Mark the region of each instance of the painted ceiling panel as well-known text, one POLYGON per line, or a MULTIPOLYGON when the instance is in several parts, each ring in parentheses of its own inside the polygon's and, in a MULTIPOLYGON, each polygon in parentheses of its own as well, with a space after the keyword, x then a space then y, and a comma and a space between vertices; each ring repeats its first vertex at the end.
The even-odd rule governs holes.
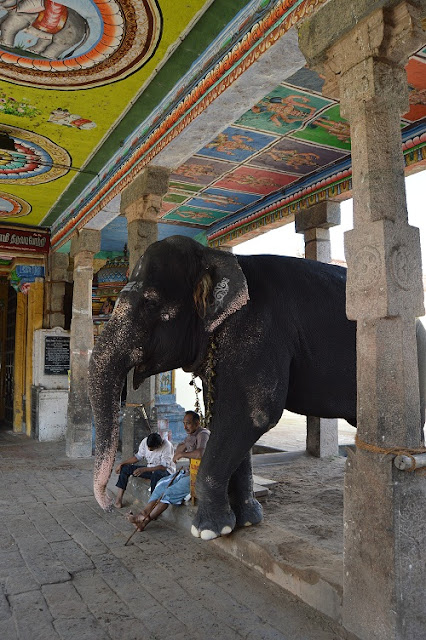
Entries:
POLYGON ((259 130, 268 131, 283 136, 299 129, 307 120, 326 107, 332 102, 316 95, 300 91, 290 86, 278 86, 275 91, 266 96, 263 100, 253 106, 251 110, 244 114, 236 123, 242 126, 259 130))
MULTIPOLYGON (((179 132, 186 127, 219 96, 274 43, 292 30, 295 23, 327 0, 158 0, 18 0, 19 11, 7 8, 8 1, 0 0, 0 216, 3 221, 49 226, 61 237, 58 243, 67 241, 75 226, 108 208, 111 200, 119 213, 119 190, 179 132)), ((264 211, 271 212, 324 184, 340 192, 350 189, 350 131, 336 101, 322 95, 323 78, 305 67, 293 72, 303 62, 299 62, 283 76, 276 64, 270 70, 272 81, 265 96, 240 104, 237 91, 228 104, 236 113, 211 140, 198 139, 180 165, 173 167, 169 190, 163 200, 163 235, 181 231, 195 235, 201 230, 211 234, 229 224, 236 225, 264 211)), ((421 49, 407 64, 410 108, 401 120, 407 165, 426 161, 426 49, 421 49)), ((108 233, 113 247, 115 234, 122 238, 123 218, 115 227, 111 222, 103 232, 104 243, 108 233)))
POLYGON ((230 189, 234 191, 244 191, 255 194, 266 195, 273 192, 295 180, 299 176, 257 169, 254 171, 248 166, 242 166, 223 177, 224 178, 216 182, 216 186, 223 188, 230 189))
POLYGON ((83 166, 135 100, 150 77, 168 58, 175 44, 210 4, 211 0, 187 0, 179 5, 178 12, 174 0, 161 0, 161 7, 152 0, 110 0, 103 2, 93 0, 63 0, 61 4, 45 0, 19 0, 19 14, 0 7, 0 108, 1 114, 0 131, 6 132, 16 143, 16 150, 0 156, 0 182, 8 185, 7 192, 28 202, 32 211, 25 216, 25 223, 38 225, 78 173, 88 171, 89 178, 94 176, 83 166), (30 166, 38 161, 37 168, 30 166))

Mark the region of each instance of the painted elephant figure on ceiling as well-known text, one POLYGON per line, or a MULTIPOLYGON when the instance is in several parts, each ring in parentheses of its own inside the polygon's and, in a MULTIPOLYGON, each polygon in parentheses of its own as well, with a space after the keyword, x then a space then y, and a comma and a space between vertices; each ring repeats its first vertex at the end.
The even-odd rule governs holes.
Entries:
POLYGON ((26 50, 52 60, 59 59, 65 54, 70 55, 77 47, 87 40, 89 33, 88 21, 71 7, 48 0, 41 0, 37 3, 32 0, 0 0, 0 9, 6 9, 7 13, 0 17, 0 45, 12 48, 16 46, 15 39, 19 33, 32 39, 32 44, 23 46, 26 50))
MULTIPOLYGON (((297 413, 328 418, 340 417, 356 425, 356 324, 345 317, 346 270, 341 267, 297 258, 270 256, 239 256, 205 247, 186 237, 174 236, 151 245, 137 264, 118 300, 111 318, 95 345, 89 367, 89 390, 96 426, 96 451, 94 481, 95 497, 105 510, 111 506, 106 487, 114 462, 118 443, 120 396, 127 373, 133 368, 135 389, 148 376, 180 367, 202 377, 205 400, 209 377, 209 353, 213 358, 214 377, 211 434, 198 474, 196 487, 198 506, 192 529, 193 534, 208 539, 231 532, 235 527, 258 523, 262 518, 261 506, 253 497, 252 486, 251 449, 258 438, 277 423, 285 408, 297 413), (211 351, 212 338, 217 348, 211 351)), ((426 353, 426 333, 421 324, 417 330, 421 345, 419 352, 424 364, 426 353)), ((424 418, 425 374, 423 364, 421 389, 422 423, 424 418)))

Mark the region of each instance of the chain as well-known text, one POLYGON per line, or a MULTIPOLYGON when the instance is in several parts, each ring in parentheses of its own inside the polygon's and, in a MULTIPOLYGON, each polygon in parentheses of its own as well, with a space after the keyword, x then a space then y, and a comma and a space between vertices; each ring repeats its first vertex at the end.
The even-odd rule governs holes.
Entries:
POLYGON ((212 336, 208 353, 207 362, 207 399, 205 411, 204 426, 205 428, 210 429, 210 423, 211 423, 214 400, 214 383, 213 379, 216 375, 215 372, 216 356, 215 352, 217 348, 216 344, 212 336))
POLYGON ((192 378, 189 384, 194 387, 195 396, 196 398, 194 407, 195 411, 199 414, 202 419, 204 419, 202 414, 200 401, 199 396, 200 391, 201 393, 201 388, 197 386, 196 381, 196 377, 194 373, 192 373, 192 378))
POLYGON ((194 387, 195 397, 196 395, 195 407, 195 411, 200 415, 203 428, 210 429, 210 425, 212 417, 212 410, 214 402, 214 386, 213 379, 215 376, 216 352, 217 347, 212 337, 209 347, 207 358, 207 372, 206 376, 207 380, 207 393, 205 411, 205 416, 202 415, 199 394, 202 390, 197 385, 195 380, 197 380, 193 372, 192 375, 192 379, 189 384, 194 387))

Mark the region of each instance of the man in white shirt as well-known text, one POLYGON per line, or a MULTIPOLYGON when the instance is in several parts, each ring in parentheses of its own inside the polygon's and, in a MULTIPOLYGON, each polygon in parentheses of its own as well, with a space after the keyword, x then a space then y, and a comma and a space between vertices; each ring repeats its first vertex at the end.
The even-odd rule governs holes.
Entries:
POLYGON ((136 454, 118 465, 115 470, 119 477, 116 485, 118 489, 115 505, 118 509, 123 507, 122 500, 127 486, 130 475, 151 479, 151 493, 160 479, 175 472, 176 468, 173 458, 174 454, 174 449, 172 444, 167 440, 161 438, 160 434, 156 433, 151 433, 148 437, 143 439, 136 454), (138 466, 142 459, 146 459, 146 466, 138 466))

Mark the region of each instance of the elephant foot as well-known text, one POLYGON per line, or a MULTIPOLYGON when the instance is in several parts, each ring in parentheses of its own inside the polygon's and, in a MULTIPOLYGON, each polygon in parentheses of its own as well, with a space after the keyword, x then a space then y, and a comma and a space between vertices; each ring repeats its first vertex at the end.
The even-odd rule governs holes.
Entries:
POLYGON ((236 521, 235 514, 230 510, 226 512, 215 511, 215 512, 205 510, 200 506, 192 524, 191 532, 194 537, 198 537, 204 540, 210 540, 218 537, 227 535, 231 533, 235 526, 236 521))
POLYGON ((254 498, 250 498, 243 502, 233 503, 232 508, 236 517, 236 527, 245 527, 258 524, 263 520, 263 509, 259 502, 254 498))

